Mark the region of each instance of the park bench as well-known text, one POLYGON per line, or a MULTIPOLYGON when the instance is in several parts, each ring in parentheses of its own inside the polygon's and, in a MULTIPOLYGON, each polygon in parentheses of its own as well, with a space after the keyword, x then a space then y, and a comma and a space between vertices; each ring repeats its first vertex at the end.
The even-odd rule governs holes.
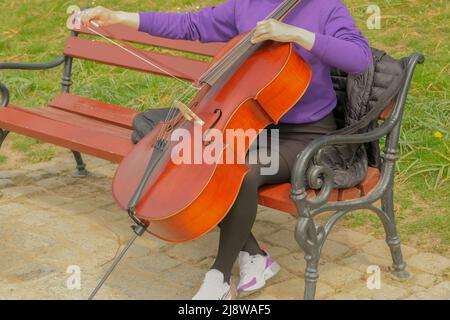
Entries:
MULTIPOLYGON (((259 194, 260 204, 297 217, 295 239, 304 251, 307 264, 305 275, 305 299, 313 299, 315 295, 320 255, 325 242, 334 225, 349 212, 361 209, 372 210, 382 220, 386 233, 386 241, 391 251, 393 261, 392 272, 396 277, 408 278, 403 259, 395 221, 393 201, 393 186, 401 121, 410 84, 416 64, 425 62, 421 54, 415 53, 408 57, 407 75, 403 87, 396 98, 380 116, 380 127, 364 134, 326 136, 315 141, 298 157, 291 183, 287 183, 262 187, 259 194), (349 189, 333 190, 332 173, 327 167, 319 165, 309 166, 311 161, 325 145, 365 143, 379 140, 386 136, 383 161, 380 168, 369 168, 367 177, 358 186, 349 189), (317 190, 305 189, 301 183, 307 175, 316 183, 317 190), (316 218, 327 212, 334 213, 319 225, 316 218), (381 209, 374 205, 381 199, 381 209)), ((163 75, 159 70, 134 58, 114 45, 92 38, 92 32, 84 28, 77 32, 72 32, 68 39, 63 55, 51 62, 39 64, 0 63, 0 69, 43 70, 64 65, 60 93, 44 107, 28 108, 17 106, 9 102, 9 92, 6 86, 0 83, 1 102, 0 109, 0 146, 10 131, 34 138, 72 150, 77 164, 77 174, 84 177, 88 174, 81 153, 118 163, 134 148, 130 138, 132 131, 132 123, 137 111, 84 97, 70 94, 73 59, 82 59, 148 73, 163 75)), ((108 28, 111 33, 130 43, 135 43, 211 57, 218 53, 224 43, 203 44, 195 42, 158 38, 117 25, 108 28)), ((172 67, 177 77, 194 82, 209 66, 201 59, 187 58, 183 56, 145 50, 145 54, 158 62, 172 67)))

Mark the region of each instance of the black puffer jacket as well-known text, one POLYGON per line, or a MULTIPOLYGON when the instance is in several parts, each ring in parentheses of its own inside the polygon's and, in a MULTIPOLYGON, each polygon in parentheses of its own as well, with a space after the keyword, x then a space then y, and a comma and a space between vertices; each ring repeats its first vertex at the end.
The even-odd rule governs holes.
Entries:
MULTIPOLYGON (((333 70, 332 77, 338 99, 338 107, 334 110, 339 130, 331 134, 345 134, 366 133, 377 127, 379 117, 386 107, 397 95, 404 81, 406 70, 406 62, 402 60, 397 60, 388 55, 383 51, 372 48, 373 62, 367 71, 358 75, 348 75, 339 70, 333 70)), ((334 183, 336 188, 350 188, 359 184, 365 178, 369 166, 379 168, 381 161, 379 142, 375 141, 364 145, 347 145, 329 146, 324 149, 322 161, 334 170, 334 183)))

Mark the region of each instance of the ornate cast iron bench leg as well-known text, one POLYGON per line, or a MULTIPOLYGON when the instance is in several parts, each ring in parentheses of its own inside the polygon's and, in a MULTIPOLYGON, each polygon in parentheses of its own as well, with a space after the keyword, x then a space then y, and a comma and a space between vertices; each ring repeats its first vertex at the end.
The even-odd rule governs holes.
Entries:
POLYGON ((322 236, 316 231, 318 231, 312 218, 304 217, 300 217, 298 220, 295 233, 297 242, 304 251, 305 253, 305 259, 307 264, 305 274, 305 279, 304 300, 315 300, 316 288, 319 275, 318 274, 318 266, 320 258, 321 248, 323 243, 322 236))
MULTIPOLYGON (((69 93, 72 82, 71 78, 72 74, 73 57, 64 57, 64 68, 63 75, 61 81, 61 88, 62 92, 69 93)), ((89 173, 86 169, 86 165, 80 153, 72 150, 73 155, 76 162, 76 166, 77 170, 75 175, 80 178, 89 176, 89 173)))
POLYGON ((401 248, 401 243, 398 235, 394 209, 394 186, 395 164, 397 157, 397 146, 400 133, 400 126, 398 123, 390 134, 388 139, 384 157, 384 166, 385 170, 390 172, 389 183, 381 198, 381 210, 378 215, 382 221, 386 234, 386 241, 390 249, 393 261, 392 270, 393 275, 400 279, 406 279, 410 277, 410 275, 406 270, 406 264, 404 261, 401 248))
MULTIPOLYGON (((0 93, 2 97, 2 99, 0 103, 0 107, 7 107, 7 106, 9 103, 9 91, 7 87, 1 83, 0 84, 0 93)), ((8 131, 0 128, 0 148, 9 133, 8 131)))
POLYGON ((419 53, 413 53, 407 60, 407 71, 404 84, 398 95, 391 114, 380 127, 366 133, 350 135, 336 135, 320 138, 310 144, 297 159, 293 172, 291 184, 291 197, 295 202, 299 216, 295 233, 296 240, 305 253, 305 258, 307 263, 305 277, 305 299, 314 299, 318 277, 318 266, 321 252, 326 238, 337 221, 351 211, 363 209, 368 209, 376 213, 382 222, 386 233, 386 241, 390 249, 393 260, 393 275, 403 279, 409 277, 403 257, 395 220, 393 192, 396 161, 401 122, 408 93, 416 65, 424 63, 425 57, 419 53), (340 144, 360 144, 379 140, 386 136, 385 155, 381 170, 381 177, 377 185, 369 194, 353 200, 328 203, 333 187, 333 172, 321 162, 321 151, 324 146, 340 144), (314 217, 325 212, 334 212, 333 216, 322 226, 317 226, 314 221, 314 217), (309 200, 303 183, 307 178, 313 189, 322 190, 317 197, 309 200), (373 205, 380 199, 382 204, 381 210, 373 205), (310 167, 310 162, 315 157, 317 165, 310 167))
POLYGON ((398 235, 394 213, 393 196, 394 194, 392 189, 386 191, 382 199, 382 212, 385 217, 380 217, 383 223, 386 234, 386 241, 390 249, 393 261, 392 270, 392 274, 398 278, 402 279, 406 279, 410 277, 410 274, 406 270, 406 264, 404 261, 402 252, 401 247, 401 243, 398 235))
MULTIPOLYGON (((68 93, 72 84, 71 76, 72 74, 72 66, 73 58, 62 55, 52 61, 44 63, 0 63, 0 70, 46 70, 54 68, 64 64, 64 69, 61 84, 61 91, 68 93)), ((86 170, 86 166, 80 153, 76 151, 72 151, 74 155, 77 165, 77 171, 76 175, 79 177, 85 177, 90 173, 86 170)), ((9 94, 8 90, 4 85, 0 83, 0 93, 2 97, 0 104, 1 107, 6 107, 9 102, 9 94)), ((0 129, 0 147, 8 132, 0 129)), ((76 32, 71 34, 75 36, 76 32)))

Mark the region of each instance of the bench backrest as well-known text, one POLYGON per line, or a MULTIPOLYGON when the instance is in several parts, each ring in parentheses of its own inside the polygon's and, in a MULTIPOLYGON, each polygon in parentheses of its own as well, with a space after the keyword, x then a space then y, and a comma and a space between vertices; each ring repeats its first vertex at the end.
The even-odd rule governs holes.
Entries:
MULTIPOLYGON (((64 50, 64 54, 70 57, 93 61, 114 66, 160 75, 167 76, 167 74, 156 68, 138 59, 115 45, 107 43, 90 30, 84 27, 76 33, 78 34, 93 35, 98 37, 94 39, 86 39, 82 38, 77 35, 71 35, 64 50)), ((182 53, 188 53, 208 57, 214 57, 224 47, 225 43, 204 43, 181 40, 174 40, 156 37, 143 32, 136 31, 124 26, 115 25, 105 28, 108 32, 132 45, 134 43, 155 48, 169 49, 182 53)), ((143 57, 163 66, 175 76, 181 79, 192 81, 196 81, 207 69, 209 65, 205 59, 188 57, 173 54, 165 52, 164 53, 141 49, 134 49, 143 57)), ((332 76, 339 102, 340 101, 346 100, 346 74, 340 73, 334 70, 332 76)), ((380 120, 386 120, 392 110, 393 102, 391 102, 380 117, 380 120)), ((338 108, 334 111, 338 114, 344 112, 338 108)), ((338 120, 343 116, 337 116, 338 120)))
MULTIPOLYGON (((99 37, 92 39, 88 39, 82 38, 76 35, 71 35, 64 50, 64 55, 72 57, 125 68, 150 73, 161 75, 168 75, 157 68, 156 68, 140 60, 118 47, 105 41, 99 37)), ((145 33, 133 30, 127 27, 115 25, 105 28, 108 32, 118 38, 127 42, 131 45, 135 43, 152 47, 173 50, 183 53, 189 53, 209 57, 215 56, 223 47, 225 43, 213 43, 203 44, 198 42, 179 40, 173 40, 155 37, 145 33)), ((197 80, 208 68, 208 62, 203 59, 182 56, 164 52, 164 53, 135 48, 135 52, 154 63, 163 66, 174 75, 179 78, 191 81, 197 80)), ((96 35, 91 31, 84 27, 77 34, 96 35)))

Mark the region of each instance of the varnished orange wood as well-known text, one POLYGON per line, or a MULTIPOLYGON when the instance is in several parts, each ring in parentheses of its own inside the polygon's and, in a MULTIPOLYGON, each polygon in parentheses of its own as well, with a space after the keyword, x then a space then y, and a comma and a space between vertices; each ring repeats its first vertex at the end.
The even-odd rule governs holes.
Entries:
POLYGON ((74 117, 70 112, 64 115, 49 114, 48 110, 23 108, 10 105, 6 108, 0 108, 0 127, 13 132, 28 136, 73 150, 118 163, 132 150, 133 145, 129 137, 131 132, 125 133, 123 128, 113 126, 97 121, 85 119, 81 122, 79 117, 74 117))
MULTIPOLYGON (((65 55, 81 59, 84 59, 134 70, 167 76, 167 73, 158 68, 132 56, 129 53, 118 47, 107 43, 78 38, 79 37, 70 37, 64 50, 65 55)), ((140 49, 134 49, 135 53, 146 59, 154 64, 158 66, 162 66, 164 70, 181 79, 193 81, 199 78, 208 68, 208 63, 201 61, 173 55, 153 52, 140 49)))
MULTIPOLYGON (((155 170, 136 209, 139 218, 149 226, 149 231, 156 236, 167 241, 184 242, 198 238, 216 226, 228 212, 234 202, 248 168, 242 164, 174 164, 166 154, 155 170)), ((268 42, 242 64, 239 68, 224 84, 213 87, 201 100, 195 111, 206 123, 203 129, 206 130, 216 117, 214 111, 218 109, 222 110, 222 117, 214 127, 224 132, 228 129, 262 129, 272 123, 276 123, 301 97, 306 90, 311 78, 311 69, 294 51, 292 45, 268 42), (280 91, 284 97, 276 97, 280 91), (292 77, 288 80, 283 78, 292 77)), ((154 133, 144 138, 124 160, 117 171, 113 184, 113 194, 118 203, 125 209, 139 182, 150 158, 152 147, 159 132, 155 129, 154 133)), ((232 152, 236 158, 244 159, 249 146, 254 140, 249 140, 245 150, 240 150, 241 154, 232 146, 228 146, 226 153, 232 152)), ((194 129, 192 123, 187 123, 182 127, 192 132, 194 129)), ((205 151, 206 146, 202 146, 200 150, 205 151)))
POLYGON ((49 102, 49 106, 58 109, 77 114, 85 117, 112 124, 121 127, 132 129, 133 118, 140 112, 129 108, 122 107, 99 101, 66 93, 62 93, 49 102))
POLYGON ((373 188, 378 184, 380 177, 380 172, 379 170, 375 168, 370 167, 369 166, 367 175, 365 178, 358 187, 361 191, 362 196, 368 195, 373 188))
MULTIPOLYGON (((288 183, 272 185, 262 187, 259 191, 259 204, 294 216, 298 215, 297 209, 294 202, 291 198, 291 184, 288 183)), ((352 200, 368 194, 375 188, 379 181, 380 177, 380 172, 378 169, 369 167, 368 175, 361 184, 354 188, 344 189, 334 189, 330 197, 329 202, 352 200)), ((308 196, 310 198, 319 193, 318 191, 312 190, 307 190, 308 196)))
POLYGON ((339 190, 339 201, 351 200, 359 198, 361 195, 361 191, 359 188, 355 187, 354 188, 344 189, 339 190))
POLYGON ((383 112, 380 116, 380 120, 386 120, 390 115, 393 109, 395 102, 395 100, 391 101, 383 112))

